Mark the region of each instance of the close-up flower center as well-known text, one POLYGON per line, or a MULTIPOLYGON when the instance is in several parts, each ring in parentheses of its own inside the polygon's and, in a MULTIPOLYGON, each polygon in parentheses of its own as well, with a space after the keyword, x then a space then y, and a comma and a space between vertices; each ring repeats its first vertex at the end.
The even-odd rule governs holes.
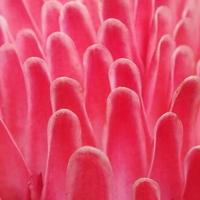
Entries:
POLYGON ((200 0, 0 0, 0 200, 200 200, 200 42, 200 0))

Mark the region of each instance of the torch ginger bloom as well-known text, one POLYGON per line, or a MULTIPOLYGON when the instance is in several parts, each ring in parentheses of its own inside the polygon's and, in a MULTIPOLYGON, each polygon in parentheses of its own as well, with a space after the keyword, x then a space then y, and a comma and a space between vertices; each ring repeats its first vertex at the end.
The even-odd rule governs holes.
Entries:
POLYGON ((199 113, 200 105, 200 2, 195 0, 63 0, 0 0, 0 144, 0 199, 5 200, 200 200, 200 195, 200 117, 199 113))

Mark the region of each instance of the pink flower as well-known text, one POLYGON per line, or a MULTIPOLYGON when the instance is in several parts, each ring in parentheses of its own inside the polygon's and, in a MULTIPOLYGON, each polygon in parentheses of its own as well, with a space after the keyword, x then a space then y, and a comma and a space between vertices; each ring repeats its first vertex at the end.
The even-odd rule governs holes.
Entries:
POLYGON ((5 200, 142 200, 200 200, 200 175, 200 117, 199 113, 200 105, 200 52, 200 2, 195 0, 72 0, 0 0, 0 146, 0 199, 5 200))

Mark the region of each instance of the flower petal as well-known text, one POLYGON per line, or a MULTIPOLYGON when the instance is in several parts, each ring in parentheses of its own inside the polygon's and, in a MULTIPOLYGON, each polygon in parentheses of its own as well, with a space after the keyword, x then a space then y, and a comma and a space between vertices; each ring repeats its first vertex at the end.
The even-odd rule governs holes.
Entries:
POLYGON ((11 42, 12 38, 10 31, 8 27, 8 25, 6 19, 4 17, 0 16, 0 45, 3 45, 5 43, 11 42))
POLYGON ((28 185, 29 188, 28 189, 27 194, 25 199, 28 200, 35 200, 40 199, 42 188, 43 187, 42 176, 41 174, 37 175, 32 175, 29 180, 28 185))
POLYGON ((87 9, 84 5, 79 2, 74 1, 66 3, 61 14, 60 23, 61 30, 69 35, 73 40, 78 50, 80 55, 82 56, 86 48, 94 43, 96 38, 96 35, 91 18, 87 9))
POLYGON ((95 44, 95 45, 90 46, 86 51, 84 55, 84 60, 83 60, 86 73, 86 80, 85 84, 86 92, 85 96, 86 98, 86 108, 95 133, 98 138, 99 143, 101 143, 102 139, 103 132, 105 120, 106 104, 106 100, 110 92, 110 84, 108 78, 108 71, 111 64, 113 60, 111 55, 109 51, 103 46, 99 44, 95 44))
POLYGON ((102 20, 101 18, 102 18, 100 10, 101 8, 101 2, 98 0, 81 0, 81 1, 87 8, 90 14, 91 18, 92 19, 95 30, 97 31, 100 25, 102 20))
POLYGON ((149 36, 150 26, 152 22, 154 9, 154 1, 150 0, 135 0, 134 3, 134 10, 133 14, 134 22, 134 32, 136 36, 137 46, 142 59, 145 64, 148 40, 149 36))
POLYGON ((26 141, 27 145, 26 159, 31 171, 35 174, 43 173, 45 166, 46 162, 47 146, 47 123, 52 111, 51 112, 50 93, 49 87, 50 87, 49 79, 46 72, 47 65, 42 59, 33 57, 26 60, 24 64, 24 68, 27 91, 28 103, 28 113, 27 132, 26 141))
POLYGON ((105 155, 100 150, 90 147, 85 146, 76 151, 71 157, 67 168, 66 185, 66 200, 112 200, 112 170, 109 161, 105 155))
MULTIPOLYGON (((123 34, 126 38, 126 30, 125 29, 128 29, 129 33, 127 35, 128 35, 127 42, 129 41, 129 43, 124 44, 126 45, 130 45, 132 50, 132 54, 134 62, 138 65, 141 71, 143 71, 143 64, 141 58, 139 54, 138 47, 136 43, 135 33, 135 29, 133 23, 133 18, 131 14, 129 13, 133 13, 133 2, 128 0, 103 0, 102 8, 103 18, 105 20, 112 18, 116 19, 123 23, 122 25, 119 24, 119 25, 116 24, 115 26, 123 26, 125 25, 125 27, 126 28, 122 27, 124 34, 123 34)), ((127 55, 125 54, 127 56, 120 56, 120 55, 116 58, 125 57, 130 58, 128 54, 127 55)), ((115 33, 113 33, 117 35, 114 37, 119 37, 117 31, 117 27, 116 28, 115 33)), ((112 33, 110 33, 111 36, 109 37, 112 37, 112 33)))
POLYGON ((73 78, 81 82, 82 83, 83 76, 83 72, 82 68, 76 48, 73 41, 70 37, 63 33, 59 32, 55 32, 48 37, 47 44, 46 52, 49 65, 50 65, 50 70, 52 79, 54 79, 60 76, 67 76, 71 78, 73 78))
POLYGON ((132 9, 131 4, 132 3, 128 0, 103 0, 103 16, 104 20, 111 18, 114 18, 119 20, 125 24, 129 29, 131 32, 132 23, 133 23, 131 19, 130 13, 132 9))
POLYGON ((38 28, 41 28, 41 14, 40 16, 41 12, 41 8, 43 3, 43 0, 24 0, 22 1, 27 11, 27 12, 31 18, 34 22, 34 24, 36 24, 38 28))
POLYGON ((141 178, 137 180, 136 180, 133 186, 133 200, 160 200, 160 188, 158 184, 158 183, 151 179, 147 178, 141 178))
POLYGON ((176 89, 181 82, 187 77, 191 75, 194 75, 196 70, 195 63, 195 58, 193 52, 191 48, 185 45, 180 45, 182 46, 177 47, 172 56, 173 59, 172 59, 174 71, 173 70, 174 75, 173 80, 174 89, 176 89))
POLYGON ((8 23, 12 34, 15 36, 17 32, 21 29, 26 28, 30 28, 34 30, 39 34, 39 31, 36 25, 33 21, 28 13, 23 1, 24 0, 14 0, 16 1, 10 0, 1 0, 0 3, 0 11, 3 16, 5 16, 6 19, 8 23))
POLYGON ((127 28, 122 22, 116 19, 112 18, 113 19, 108 19, 103 22, 99 30, 98 34, 98 38, 99 42, 106 46, 111 53, 114 59, 121 58, 121 57, 130 58, 132 57, 131 46, 131 42, 129 30, 127 28))
POLYGON ((166 34, 170 34, 172 31, 173 26, 174 24, 171 11, 167 6, 161 6, 157 8, 155 12, 150 31, 150 37, 148 45, 147 60, 147 68, 149 67, 151 60, 155 52, 157 46, 162 36, 166 34))
POLYGON ((157 122, 155 130, 156 136, 155 134, 154 149, 152 162, 149 173, 150 177, 158 182, 160 186, 162 195, 161 195, 163 200, 176 199, 180 199, 180 195, 182 190, 182 186, 183 181, 182 172, 181 151, 182 143, 183 129, 181 121, 178 118, 176 114, 168 112, 161 116, 157 122))
POLYGON ((25 163, 21 154, 8 130, 2 121, 0 121, 0 148, 1 146, 0 153, 0 192, 2 199, 14 200, 21 200, 25 198, 27 190, 28 190, 28 182, 30 174, 30 173, 25 163))
POLYGON ((65 178, 66 170, 69 158, 74 151, 81 146, 81 130, 79 121, 77 117, 74 113, 66 109, 62 109, 55 112, 51 117, 49 121, 48 130, 48 149, 47 168, 46 170, 44 186, 42 200, 65 200, 65 178))
POLYGON ((132 89, 133 89, 140 97, 142 88, 141 81, 140 72, 138 68, 131 60, 123 58, 118 58, 120 59, 115 60, 111 66, 109 73, 110 82, 112 89, 113 89, 120 86, 125 87, 132 89))
POLYGON ((154 126, 156 122, 160 115, 168 111, 171 98, 172 89, 171 84, 172 86, 171 75, 172 72, 171 67, 171 59, 173 51, 175 47, 175 43, 173 39, 172 39, 170 35, 163 35, 160 40, 156 51, 152 62, 150 71, 146 74, 147 78, 145 82, 145 95, 149 95, 145 97, 145 103, 147 108, 147 112, 149 120, 151 126, 154 126))
POLYGON ((54 0, 49 0, 51 1, 46 1, 43 5, 41 11, 42 31, 43 37, 45 41, 49 35, 54 32, 56 32, 60 30, 59 23, 59 19, 60 13, 62 6, 60 3, 54 0), (50 22, 52 23, 49 23, 50 22))
POLYGON ((200 186, 200 178, 199 174, 200 166, 200 146, 196 146, 189 150, 189 151, 187 154, 185 162, 186 181, 186 182, 183 194, 183 199, 186 200, 199 200, 200 198, 199 188, 200 186))
POLYGON ((82 134, 82 140, 84 145, 95 145, 94 136, 93 137, 93 132, 85 107, 85 103, 83 97, 83 91, 78 82, 70 78, 65 77, 61 77, 54 80, 51 87, 51 101, 54 112, 55 111, 62 108, 66 108, 71 110, 72 111, 77 115, 79 119, 81 124, 82 134))
POLYGON ((19 147, 23 152, 23 147, 25 144, 24 138, 26 121, 27 105, 27 101, 25 85, 24 79, 20 63, 17 56, 13 46, 9 44, 6 44, 0 47, 0 58, 1 62, 0 67, 1 67, 0 74, 0 83, 1 93, 0 97, 1 107, 1 116, 6 125, 10 131, 16 142, 19 146, 19 147), (17 91, 17 96, 16 94, 17 91))
POLYGON ((184 132, 183 137, 183 141, 182 156, 185 156, 185 153, 194 145, 198 143, 199 143, 198 139, 198 132, 199 130, 197 126, 198 124, 197 117, 198 111, 199 113, 200 101, 200 78, 196 76, 191 76, 187 78, 186 78, 177 89, 174 94, 174 96, 172 100, 171 108, 170 110, 176 113, 182 122, 183 124, 184 132))
POLYGON ((138 178, 146 175, 147 154, 146 150, 147 146, 147 137, 144 130, 141 107, 140 103, 139 98, 135 92, 127 88, 119 87, 112 91, 112 92, 108 98, 107 105, 107 153, 111 162, 113 169, 116 194, 115 199, 131 199, 132 194, 131 189, 131 183, 138 178))
POLYGON ((196 26, 192 19, 188 17, 184 17, 186 18, 182 18, 176 26, 174 32, 174 37, 177 44, 178 45, 187 45, 189 46, 196 52, 198 48, 198 40, 197 40, 193 38, 198 38, 198 35, 199 33, 196 26))
POLYGON ((33 56, 43 58, 44 56, 44 55, 41 48, 40 44, 34 32, 30 29, 23 29, 19 31, 16 38, 16 44, 18 52, 21 62, 23 62, 28 58, 33 56))

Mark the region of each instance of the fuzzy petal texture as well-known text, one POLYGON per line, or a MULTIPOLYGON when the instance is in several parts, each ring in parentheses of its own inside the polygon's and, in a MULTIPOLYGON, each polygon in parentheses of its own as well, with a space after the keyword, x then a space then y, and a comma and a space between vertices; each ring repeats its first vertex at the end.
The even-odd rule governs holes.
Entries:
POLYGON ((59 2, 52 0, 50 1, 46 1, 43 5, 41 9, 42 14, 41 12, 42 29, 43 39, 46 40, 49 35, 54 32, 56 32, 60 30, 59 24, 59 20, 60 12, 62 8, 62 6, 59 2), (53 23, 48 23, 51 22, 53 23))
POLYGON ((66 185, 66 200, 112 200, 112 185, 113 181, 112 170, 108 159, 104 153, 97 149, 90 147, 85 146, 76 151, 71 157, 67 168, 66 185), (76 185, 76 187, 73 186, 76 185))
POLYGON ((27 112, 27 99, 25 86, 25 82, 20 62, 13 46, 9 44, 5 44, 0 47, 0 58, 1 62, 0 67, 1 68, 0 73, 0 86, 1 90, 0 94, 1 110, 1 117, 12 134, 16 142, 19 146, 19 148, 23 151, 24 142, 25 128, 27 112), (22 119, 25 121, 22 123, 22 119), (17 91, 17 96, 16 94, 17 91))
POLYGON ((1 196, 3 199, 12 200, 14 199, 19 200, 24 199, 28 190, 28 183, 30 175, 30 173, 25 163, 21 153, 18 148, 7 128, 4 123, 0 120, 0 147, 1 145, 0 161, 1 165, 0 166, 0 192, 1 196))
POLYGON ((147 178, 141 178, 137 180, 136 180, 133 186, 133 200, 160 200, 160 189, 158 183, 151 179, 147 178))
POLYGON ((26 141, 28 142, 25 157, 32 172, 36 174, 44 173, 44 167, 46 162, 47 146, 47 123, 52 111, 51 107, 50 98, 50 84, 48 76, 46 72, 47 67, 46 63, 42 59, 34 57, 30 57, 32 58, 27 59, 24 65, 24 69, 26 80, 27 95, 28 101, 28 116, 26 141))
POLYGON ((44 53, 43 53, 39 42, 34 32, 30 29, 24 29, 20 31, 19 31, 17 35, 16 42, 17 49, 19 53, 20 60, 23 62, 28 58, 33 56, 42 58, 44 57, 44 53))
POLYGON ((182 164, 181 161, 181 153, 182 143, 183 129, 181 121, 178 118, 176 114, 168 112, 161 116, 157 123, 155 130, 155 137, 153 154, 152 163, 150 168, 149 175, 152 179, 156 180, 159 184, 161 189, 161 196, 163 200, 176 199, 180 199, 180 196, 183 184, 182 164))
POLYGON ((56 78, 60 76, 67 76, 71 78, 73 78, 81 82, 82 84, 83 78, 83 72, 78 53, 75 46, 73 41, 70 37, 63 33, 59 32, 54 32, 48 37, 46 50, 47 58, 50 69, 51 74, 51 78, 54 80, 56 78))
POLYGON ((82 4, 78 2, 72 2, 66 3, 63 9, 62 14, 60 20, 60 24, 61 30, 68 34, 73 40, 74 41, 80 55, 82 56, 86 48, 90 45, 94 43, 96 39, 96 35, 94 27, 92 23, 91 17, 86 7, 82 4))
POLYGON ((200 146, 195 146, 189 151, 186 157, 185 164, 186 182, 182 199, 187 200, 191 199, 194 200, 198 200, 200 197, 199 189, 200 183, 199 178, 200 160, 200 146))
POLYGON ((178 117, 179 117, 183 124, 184 133, 183 135, 183 139, 182 156, 184 157, 186 153, 191 147, 197 143, 199 143, 198 138, 198 129, 197 127, 198 121, 197 121, 200 103, 200 78, 196 76, 191 76, 187 78, 186 78, 182 83, 177 89, 172 100, 171 109, 173 112, 177 113, 178 117))
POLYGON ((45 178, 42 200, 65 200, 65 178, 66 170, 69 158, 74 151, 81 146, 81 132, 80 123, 77 117, 74 113, 66 109, 62 109, 55 112, 51 117, 49 121, 48 128, 48 148, 47 167, 46 171, 45 178))
MULTIPOLYGON (((105 122, 106 102, 106 100, 110 92, 110 85, 108 76, 108 72, 111 64, 113 60, 111 55, 107 49, 102 45, 98 44, 89 47, 85 53, 84 58, 84 65, 86 77, 85 85, 86 91, 85 97, 86 99, 86 107, 89 117, 94 129, 95 134, 98 138, 97 139, 98 141, 102 141, 104 126, 105 122)), ((101 143, 98 145, 102 145, 101 143)))
POLYGON ((147 162, 146 153, 146 137, 144 129, 142 125, 144 123, 142 119, 141 108, 140 102, 137 94, 133 91, 127 88, 120 87, 112 91, 112 92, 108 98, 107 107, 107 153, 111 162, 113 168, 114 178, 116 190, 114 198, 117 199, 131 199, 131 188, 130 184, 135 180, 140 177, 146 175, 146 166, 147 162), (124 116, 122 121, 121 116, 124 116))
POLYGON ((93 130, 88 117, 85 106, 84 101, 83 95, 83 91, 79 83, 76 81, 70 78, 64 77, 60 77, 53 82, 51 88, 51 99, 53 110, 55 111, 62 108, 66 108, 71 110, 77 115, 79 119, 81 124, 82 134, 82 140, 84 145, 90 145, 94 146, 95 144, 95 139, 93 134, 93 130))
POLYGON ((101 26, 98 33, 98 41, 107 47, 108 49, 111 53, 113 57, 113 59, 122 58, 120 57, 130 58, 132 57, 130 33, 127 27, 120 21, 116 19, 112 18, 104 21, 101 26))

